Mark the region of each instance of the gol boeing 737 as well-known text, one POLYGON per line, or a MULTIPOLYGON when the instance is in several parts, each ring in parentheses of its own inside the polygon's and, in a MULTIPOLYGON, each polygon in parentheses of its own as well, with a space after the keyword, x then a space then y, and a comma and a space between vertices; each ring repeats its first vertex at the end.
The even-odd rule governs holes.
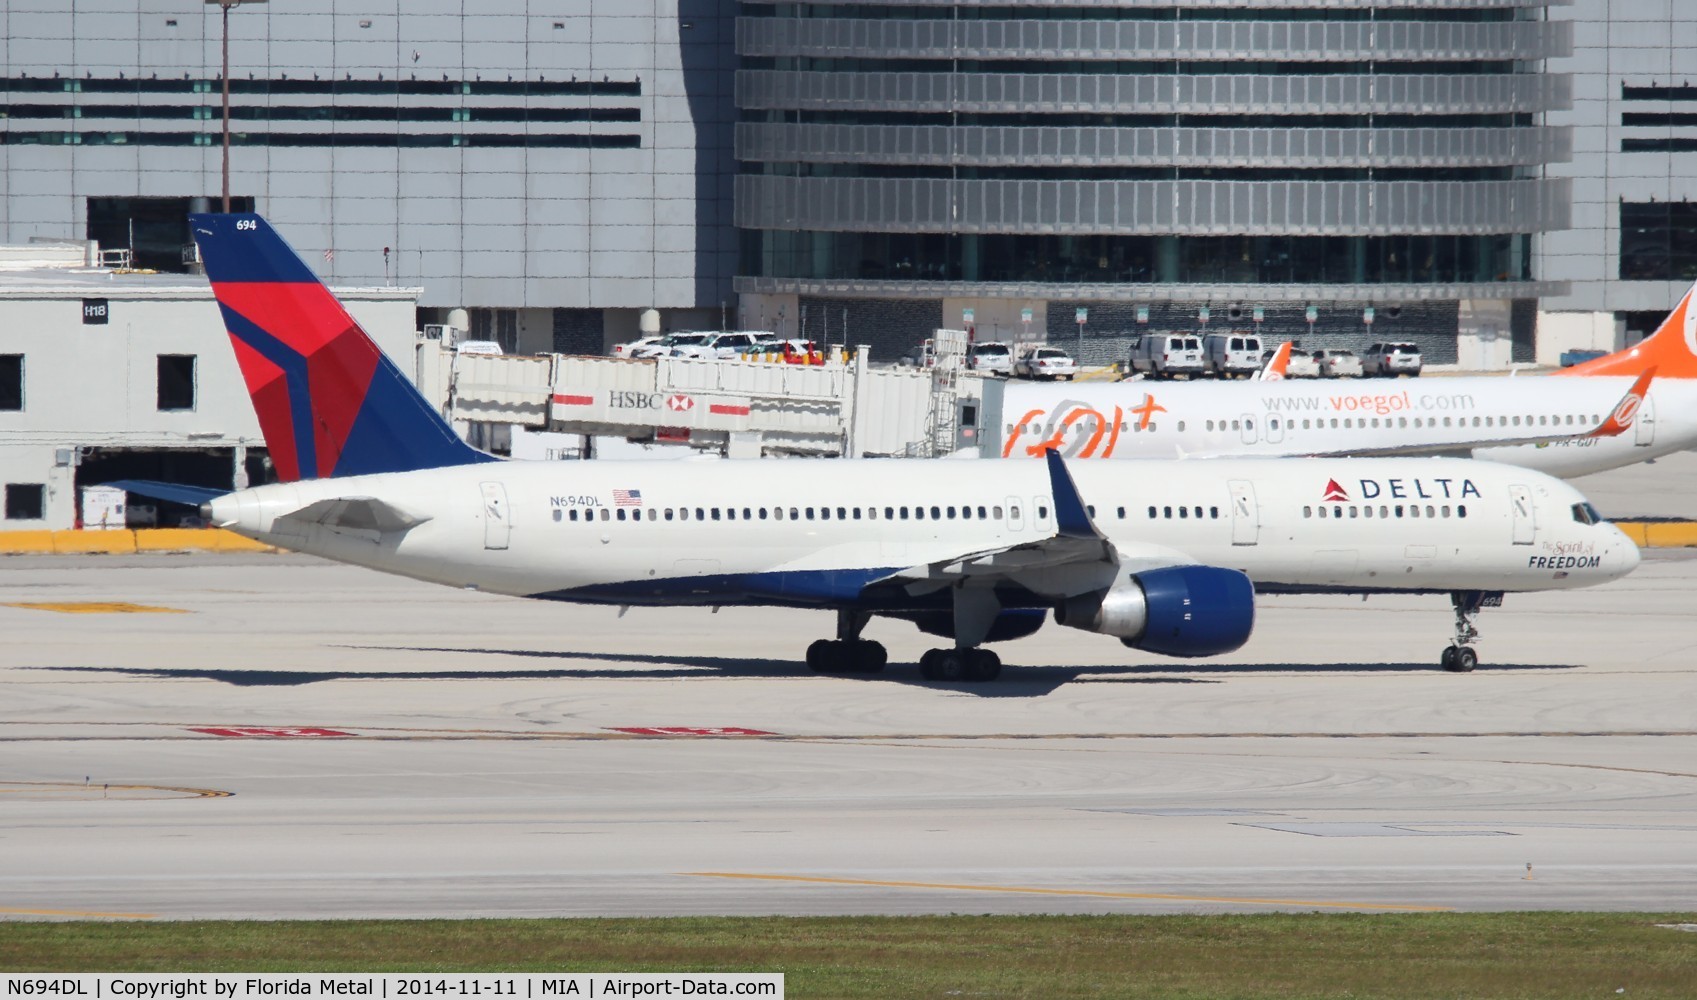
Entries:
POLYGON ((1441 662, 1451 671, 1474 668, 1474 615, 1509 592, 1578 588, 1617 579, 1638 565, 1639 551, 1567 484, 1525 469, 1455 458, 1093 463, 1070 470, 1057 453, 1032 463, 818 459, 698 462, 501 462, 464 444, 261 217, 244 215, 192 215, 192 226, 281 482, 229 493, 133 482, 119 486, 201 505, 212 522, 268 543, 418 579, 515 596, 617 605, 754 605, 835 610, 837 634, 808 648, 808 666, 827 673, 882 669, 886 650, 860 633, 873 615, 904 619, 953 642, 924 654, 920 672, 932 680, 988 680, 1001 661, 981 644, 1031 634, 1053 613, 1058 624, 1118 638, 1126 646, 1168 656, 1207 656, 1233 651, 1250 638, 1257 592, 1439 593, 1453 595, 1457 631, 1441 662))
POLYGON ((1545 377, 1451 377, 1390 382, 1370 381, 1129 382, 1049 386, 1007 384, 999 416, 991 414, 985 425, 1000 430, 995 442, 1002 457, 1039 457, 1052 447, 1069 459, 1207 457, 1447 455, 1489 459, 1570 478, 1636 463, 1697 446, 1697 307, 1691 290, 1652 336, 1633 347, 1545 377))

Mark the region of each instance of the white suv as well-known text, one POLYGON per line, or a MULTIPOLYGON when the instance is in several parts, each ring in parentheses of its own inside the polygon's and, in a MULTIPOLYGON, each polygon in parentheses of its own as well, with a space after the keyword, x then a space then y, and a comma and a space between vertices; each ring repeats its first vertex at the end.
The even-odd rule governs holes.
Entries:
POLYGON ((969 370, 1007 376, 1012 374, 1012 353, 1008 344, 1001 342, 979 342, 970 348, 968 356, 969 370))
POLYGON ((709 335, 698 343, 677 345, 672 351, 674 357, 714 360, 736 360, 756 349, 756 333, 732 331, 709 335))
POLYGON ((1370 345, 1362 356, 1363 373, 1367 376, 1394 377, 1405 374, 1419 377, 1422 366, 1422 358, 1418 345, 1408 342, 1378 342, 1370 345))

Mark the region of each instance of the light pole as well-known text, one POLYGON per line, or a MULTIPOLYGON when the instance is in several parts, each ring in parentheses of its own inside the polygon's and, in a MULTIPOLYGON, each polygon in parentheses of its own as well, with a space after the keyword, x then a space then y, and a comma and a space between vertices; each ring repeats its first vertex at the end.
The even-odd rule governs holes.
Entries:
POLYGON ((203 0, 208 4, 219 5, 222 10, 222 67, 221 76, 222 98, 222 213, 230 214, 230 152, 229 17, 231 8, 239 5, 264 3, 268 0, 203 0))

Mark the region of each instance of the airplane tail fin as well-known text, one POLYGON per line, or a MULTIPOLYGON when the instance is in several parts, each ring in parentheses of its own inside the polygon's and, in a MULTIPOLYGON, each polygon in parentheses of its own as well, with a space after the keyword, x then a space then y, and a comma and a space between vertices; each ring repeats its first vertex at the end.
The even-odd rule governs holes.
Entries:
POLYGON ((1293 345, 1291 341, 1284 341, 1275 350, 1267 362, 1255 375, 1255 380, 1270 381, 1281 380, 1287 378, 1287 370, 1293 345))
POLYGON ((1633 376, 1654 368, 1660 378, 1697 378, 1697 285, 1693 285, 1652 335, 1630 348, 1590 360, 1559 371, 1557 375, 1576 375, 1633 376))
POLYGON ((468 446, 371 339, 287 243, 257 214, 192 214, 189 220, 279 478, 286 481, 434 468, 496 460, 468 446))

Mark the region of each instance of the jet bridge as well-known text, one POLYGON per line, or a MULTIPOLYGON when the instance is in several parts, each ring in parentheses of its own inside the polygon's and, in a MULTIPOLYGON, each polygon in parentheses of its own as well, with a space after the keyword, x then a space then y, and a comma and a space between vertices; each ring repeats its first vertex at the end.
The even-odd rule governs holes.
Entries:
POLYGON ((977 446, 979 406, 989 380, 965 373, 939 381, 930 369, 869 366, 864 351, 844 362, 808 366, 776 362, 674 358, 634 359, 556 355, 533 357, 456 354, 446 349, 427 363, 428 342, 421 349, 420 386, 434 386, 451 420, 524 426, 535 430, 684 444, 738 458, 763 455, 930 456, 977 446))

